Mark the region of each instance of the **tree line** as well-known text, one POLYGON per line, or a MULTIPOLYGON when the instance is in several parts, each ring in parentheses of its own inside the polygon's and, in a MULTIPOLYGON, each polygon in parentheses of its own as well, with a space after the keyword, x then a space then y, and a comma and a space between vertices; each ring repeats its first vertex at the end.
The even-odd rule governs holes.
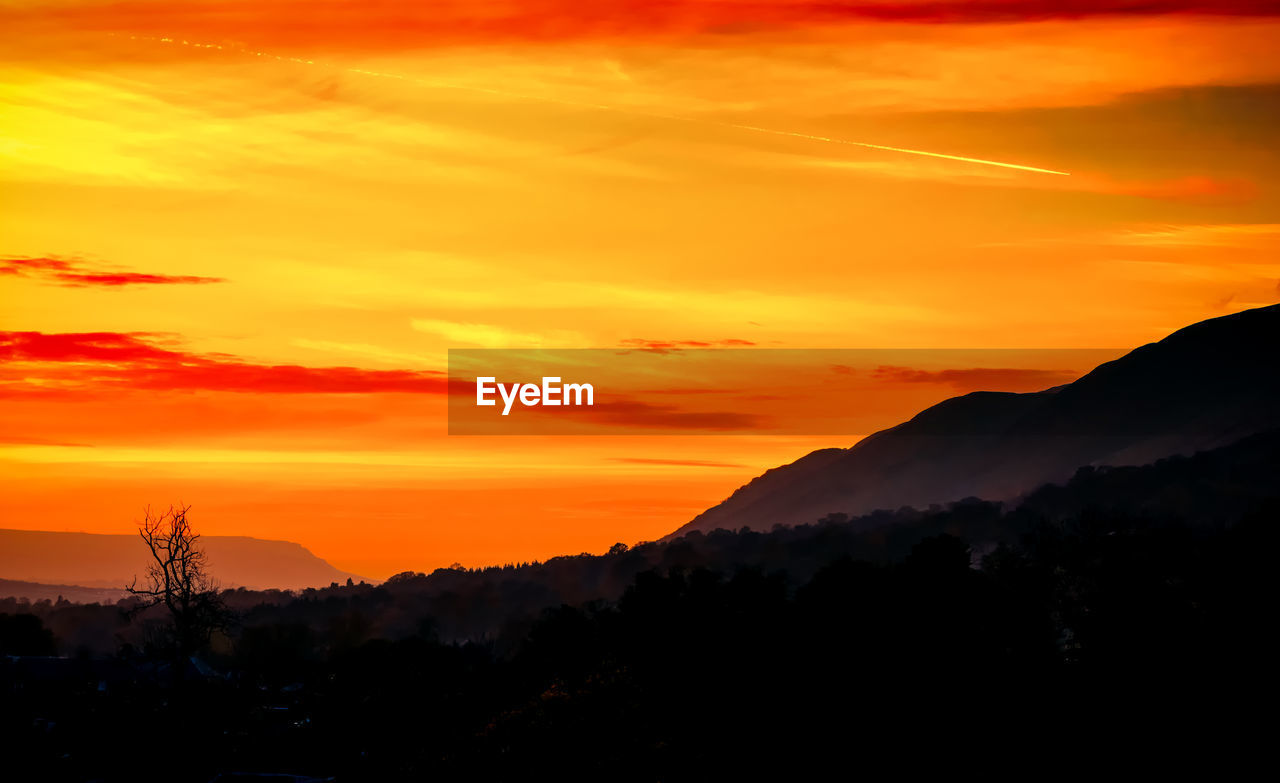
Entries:
MULTIPOLYGON (((1241 721, 1240 694, 1257 693, 1271 668, 1268 637, 1280 496, 1273 482, 1280 438, 1269 435, 1206 454, 1130 469, 1085 469, 1064 486, 1043 488, 1012 507, 972 500, 930 510, 902 510, 764 532, 726 531, 516 567, 401 575, 381 586, 341 585, 296 595, 225 591, 219 597, 235 620, 198 645, 198 667, 177 678, 173 635, 121 645, 109 657, 84 654, 52 673, 12 658, 0 667, 7 698, 3 731, 68 779, 141 779, 137 767, 113 755, 141 725, 173 725, 202 740, 200 760, 161 780, 206 780, 221 769, 275 770, 360 780, 476 777, 511 780, 549 769, 564 777, 658 780, 759 773, 763 764, 843 757, 847 764, 939 753, 956 742, 1049 747, 1058 758, 1078 754, 1085 738, 1195 735, 1196 743, 1241 721)), ((13 639, 48 639, 62 612, 118 630, 136 627, 121 607, 44 606, 16 620, 7 604, 0 625, 5 652, 13 639)), ((135 617, 163 624, 167 610, 158 603, 135 617)))

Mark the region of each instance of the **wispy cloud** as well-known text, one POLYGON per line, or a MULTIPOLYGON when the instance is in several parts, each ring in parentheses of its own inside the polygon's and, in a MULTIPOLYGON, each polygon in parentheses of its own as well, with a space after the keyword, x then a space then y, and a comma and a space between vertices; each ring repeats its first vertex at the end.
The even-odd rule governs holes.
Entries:
POLYGON ((1275 244, 1280 238, 1280 223, 1261 223, 1259 224, 1171 225, 1123 231, 1110 234, 1104 240, 1106 244, 1129 246, 1158 247, 1247 247, 1263 244, 1275 244))
POLYGON ((928 370, 907 367, 886 365, 875 368, 871 374, 874 379, 888 382, 918 384, 940 384, 966 391, 988 390, 1011 391, 1037 390, 1069 382, 1079 377, 1079 373, 1070 371, 1022 368, 975 368, 928 370))
POLYGON ((579 333, 567 330, 550 330, 542 332, 524 332, 492 324, 416 318, 411 320, 412 327, 417 331, 438 336, 451 345, 478 346, 485 348, 541 348, 582 346, 586 344, 585 338, 579 333))
MULTIPOLYGON (((1147 248, 1155 250, 1202 249, 1206 248, 1264 250, 1275 249, 1280 242, 1280 223, 1240 223, 1236 224, 1154 224, 1136 225, 1130 228, 1070 236, 1056 236, 1024 239, 1015 241, 984 243, 984 247, 1012 247, 1085 246, 1147 248)), ((1213 256, 1206 263, 1217 263, 1219 257, 1213 256)))
POLYGON ((614 457, 609 460, 613 462, 632 464, 683 467, 735 468, 745 468, 748 466, 738 463, 703 460, 688 460, 632 457, 614 457))
POLYGON ((0 275, 31 278, 67 287, 97 287, 116 288, 134 285, 172 285, 205 284, 225 282, 223 278, 203 276, 116 271, 88 264, 81 259, 52 256, 37 257, 20 256, 0 258, 0 275))
POLYGON ((444 359, 441 355, 431 356, 394 350, 371 344, 297 338, 291 341, 294 346, 325 352, 348 354, 387 363, 403 365, 430 366, 440 365, 444 359))
POLYGON ((993 167, 971 159, 967 166, 963 157, 953 157, 945 163, 911 160, 852 160, 828 158, 804 161, 802 165, 847 173, 852 176, 928 181, 962 185, 1093 193, 1103 195, 1129 196, 1162 201, 1212 205, 1226 205, 1246 203, 1255 200, 1260 194, 1259 185, 1247 179, 1198 174, 1162 179, 1122 179, 1094 172, 1075 172, 1069 177, 1027 177, 1006 168, 993 167))
POLYGON ((448 382, 441 372, 400 370, 372 370, 354 367, 314 367, 254 363, 226 354, 188 352, 167 347, 158 334, 110 332, 80 333, 0 332, 0 393, 9 395, 107 389, 192 390, 268 393, 364 393, 393 392, 446 394, 448 382))
POLYGON ((740 348, 753 347, 758 344, 747 339, 733 338, 710 340, 655 340, 639 338, 629 338, 621 341, 622 346, 629 350, 657 353, 670 353, 688 349, 740 348))

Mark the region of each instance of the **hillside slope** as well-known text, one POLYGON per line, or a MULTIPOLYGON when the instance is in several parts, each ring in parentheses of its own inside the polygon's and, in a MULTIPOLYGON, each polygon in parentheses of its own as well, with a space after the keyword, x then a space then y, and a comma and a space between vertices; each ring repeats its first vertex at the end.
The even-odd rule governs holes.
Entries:
POLYGON ((767 530, 774 525, 810 522, 831 513, 863 514, 876 509, 919 508, 972 496, 996 500, 1012 499, 1045 483, 1065 480, 1081 465, 1141 465, 1166 456, 1214 448, 1280 425, 1280 364, 1273 359, 1280 339, 1280 304, 1200 322, 1101 366, 1071 384, 1033 393, 976 392, 939 403, 902 424, 873 435, 849 449, 823 449, 761 475, 672 534, 720 528, 767 530))

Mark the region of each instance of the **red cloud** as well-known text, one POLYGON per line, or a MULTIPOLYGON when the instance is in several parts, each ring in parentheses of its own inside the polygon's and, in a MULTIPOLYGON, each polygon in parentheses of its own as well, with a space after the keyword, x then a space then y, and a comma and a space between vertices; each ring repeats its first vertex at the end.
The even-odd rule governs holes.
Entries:
POLYGON ((873 378, 889 382, 906 383, 945 384, 965 391, 988 390, 1036 390, 1063 384, 1076 379, 1080 374, 1070 371, 1021 368, 981 368, 926 370, 896 366, 878 366, 872 373, 873 378))
POLYGON ((216 42, 244 42, 258 47, 355 48, 381 49, 515 41, 526 42, 685 36, 701 34, 725 35, 742 30, 864 23, 955 24, 1003 23, 1117 16, 1163 16, 1177 14, 1228 16, 1276 16, 1280 11, 1272 0, 1000 0, 901 0, 892 3, 863 0, 758 0, 754 2, 724 2, 720 0, 670 0, 657 4, 644 0, 526 0, 502 3, 449 0, 416 3, 394 0, 277 0, 268 4, 250 0, 191 0, 181 3, 145 1, 107 3, 54 1, 0 11, 0 24, 18 31, 21 24, 39 31, 52 27, 93 34, 108 32, 159 37, 202 38, 216 42))
POLYGON ((157 344, 154 334, 113 332, 48 334, 37 332, 0 332, 0 363, 36 363, 48 366, 35 370, 25 366, 13 372, 0 371, 0 392, 42 394, 69 388, 121 388, 155 390, 202 390, 269 393, 357 393, 396 392, 445 394, 448 382, 439 371, 371 370, 352 367, 314 367, 256 364, 223 354, 199 354, 169 349, 157 344))
POLYGON ((149 273, 117 272, 87 268, 82 261, 56 257, 11 257, 0 259, 0 275, 13 275, 51 281, 59 285, 71 287, 97 286, 114 287, 142 284, 152 285, 181 284, 202 284, 224 282, 223 278, 186 275, 170 275, 149 273))
POLYGON ((112 332, 78 333, 0 332, 0 361, 141 363, 148 362, 180 362, 188 355, 158 347, 147 340, 154 336, 143 333, 124 333, 112 332))
POLYGON ((1041 21, 1113 16, 1158 16, 1180 14, 1225 16, 1272 16, 1280 14, 1277 4, 1268 0, 1135 0, 1060 0, 1052 3, 1041 0, 953 0, 887 3, 843 2, 800 4, 819 15, 857 20, 935 24, 961 24, 1041 21))
POLYGON ((31 272, 40 273, 67 270, 72 268, 70 261, 63 259, 51 257, 15 257, 13 258, 0 259, 0 274, 22 275, 31 272))

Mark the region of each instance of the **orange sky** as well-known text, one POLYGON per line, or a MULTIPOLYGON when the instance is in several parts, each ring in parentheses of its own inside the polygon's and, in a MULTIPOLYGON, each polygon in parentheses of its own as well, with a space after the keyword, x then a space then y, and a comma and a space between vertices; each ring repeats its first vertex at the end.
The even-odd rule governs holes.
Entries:
MULTIPOLYGON (((448 348, 620 348, 643 340, 785 348, 1128 348, 1191 322, 1280 299, 1280 200, 1274 130, 1280 123, 1280 4, 1267 2, 727 2, 294 2, 40 2, 0 6, 0 334, 0 527, 127 533, 147 503, 189 502, 203 532, 294 539, 341 567, 374 577, 460 562, 476 565, 588 551, 664 535, 766 468, 849 438, 772 436, 449 437, 440 382, 448 348)), ((910 416, 929 395, 888 393, 881 402, 910 416)), ((959 391, 940 375, 933 399, 959 391)))

